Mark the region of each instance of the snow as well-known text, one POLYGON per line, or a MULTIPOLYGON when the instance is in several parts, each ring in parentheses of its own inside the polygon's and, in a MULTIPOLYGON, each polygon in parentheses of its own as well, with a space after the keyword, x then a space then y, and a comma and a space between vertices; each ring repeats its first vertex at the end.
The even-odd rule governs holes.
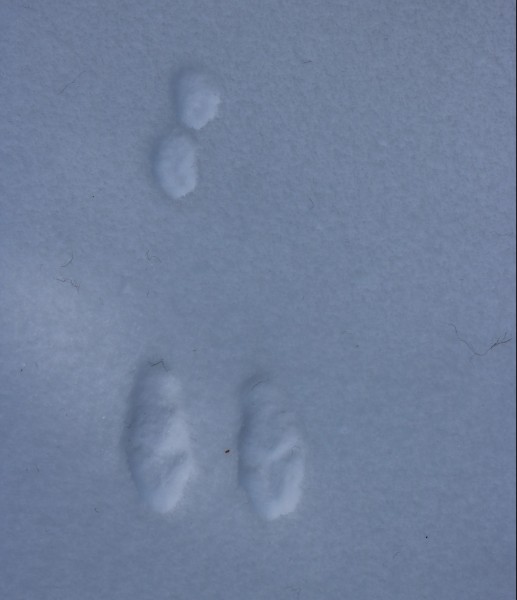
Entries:
POLYGON ((239 480, 244 489, 248 492, 250 499, 258 514, 267 520, 272 520, 292 512, 296 509, 302 495, 302 485, 304 474, 304 445, 294 417, 283 409, 282 394, 265 382, 255 382, 245 391, 243 399, 243 422, 240 434, 239 447, 239 480))
POLYGON ((186 134, 174 134, 162 142, 156 161, 156 171, 157 177, 165 193, 174 199, 180 199, 193 191, 197 184, 197 159, 195 142, 186 134))
POLYGON ((158 372, 141 373, 133 395, 127 432, 126 448, 129 467, 136 485, 144 501, 154 510, 160 513, 172 511, 181 499, 186 485, 194 470, 194 464, 190 448, 189 434, 180 404, 181 389, 179 383, 169 375, 158 372))
POLYGON ((184 126, 198 130, 206 126, 208 122, 214 119, 217 115, 221 98, 216 86, 207 74, 195 71, 190 71, 181 74, 178 83, 177 96, 177 100, 179 119, 184 126))
POLYGON ((11 600, 193 600, 312 600, 373 599, 507 600, 515 597, 515 8, 510 1, 433 2, 356 0, 329 2, 201 0, 181 4, 167 1, 5 2, 0 2, 0 379, 0 598, 11 600))

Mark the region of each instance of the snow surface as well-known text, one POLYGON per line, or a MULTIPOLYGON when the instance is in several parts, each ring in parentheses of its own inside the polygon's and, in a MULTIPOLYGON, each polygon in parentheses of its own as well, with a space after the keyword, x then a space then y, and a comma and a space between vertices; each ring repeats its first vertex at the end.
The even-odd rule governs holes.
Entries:
POLYGON ((182 413, 180 384, 172 376, 156 371, 140 374, 135 385, 127 428, 126 449, 129 467, 137 487, 143 499, 153 509, 162 514, 173 510, 181 499, 186 485, 194 470, 194 462, 191 454, 189 435, 185 420, 182 413))
POLYGON ((168 195, 174 199, 179 199, 185 196, 194 190, 197 184, 197 159, 196 146, 194 141, 188 134, 173 134, 162 142, 156 160, 156 171, 157 177, 163 189, 168 195))
POLYGON ((179 119, 184 126, 198 130, 207 125, 209 121, 213 120, 217 115, 221 99, 220 94, 215 84, 207 74, 195 71, 188 71, 181 74, 177 86, 177 103, 179 115, 179 119))
POLYGON ((243 422, 239 442, 239 479, 241 484, 248 493, 251 501, 258 514, 269 521, 294 511, 302 495, 302 485, 304 474, 304 445, 294 417, 283 409, 282 395, 269 384, 259 381, 248 385, 243 394, 243 422))
POLYGON ((507 600, 515 597, 515 4, 509 0, 448 2, 353 0, 334 2, 203 0, 24 2, 0 1, 0 376, 0 598, 11 600, 372 600, 507 600), (215 113, 214 97, 202 91, 202 120, 192 120, 177 94, 183 73, 209 74, 220 101, 216 117, 198 131, 194 127, 215 113), (264 382, 258 405, 245 389, 249 380, 264 382))

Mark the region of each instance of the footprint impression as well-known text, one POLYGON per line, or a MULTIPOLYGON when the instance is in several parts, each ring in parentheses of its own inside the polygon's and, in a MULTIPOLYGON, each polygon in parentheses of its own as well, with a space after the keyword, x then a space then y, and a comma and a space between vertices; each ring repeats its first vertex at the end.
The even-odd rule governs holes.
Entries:
POLYGON ((276 388, 265 382, 254 383, 245 390, 242 399, 242 425, 239 437, 239 483, 247 493, 256 512, 264 519, 271 520, 290 513, 296 509, 301 497, 305 466, 305 456, 303 440, 293 415, 283 408, 284 397, 276 388))
MULTIPOLYGON (((165 193, 174 199, 180 199, 193 191, 197 184, 198 175, 197 156, 197 145, 193 136, 185 130, 174 133, 162 141, 156 157, 155 171, 157 179, 165 193)), ((207 74, 196 71, 186 71, 178 78, 176 93, 176 104, 179 121, 183 128, 199 130, 216 117, 221 99, 217 86, 207 74)))
POLYGON ((188 430, 181 405, 181 390, 178 380, 167 373, 150 370, 139 376, 130 401, 129 421, 125 443, 128 466, 137 489, 143 501, 156 512, 165 513, 174 509, 182 497, 187 483, 193 473, 194 466, 188 430))

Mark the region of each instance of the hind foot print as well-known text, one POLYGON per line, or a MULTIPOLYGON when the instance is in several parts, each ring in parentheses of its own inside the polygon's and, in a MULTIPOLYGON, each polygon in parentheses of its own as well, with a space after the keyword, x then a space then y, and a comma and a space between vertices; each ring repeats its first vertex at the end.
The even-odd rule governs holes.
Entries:
POLYGON ((178 381, 167 373, 152 373, 140 377, 133 394, 130 418, 127 432, 126 447, 128 466, 137 489, 142 499, 150 508, 159 513, 166 513, 172 511, 182 498, 186 485, 194 470, 194 465, 187 426, 180 403, 181 391, 178 381))
POLYGON ((247 493, 257 513, 266 520, 273 520, 294 511, 301 498, 305 467, 305 454, 303 440, 293 415, 282 408, 283 398, 281 393, 267 383, 259 383, 249 387, 242 400, 243 408, 243 420, 239 440, 239 483, 247 493))
POLYGON ((200 129, 217 116, 219 105, 221 101, 220 93, 210 77, 203 73, 195 71, 190 71, 183 74, 178 81, 177 94, 177 106, 179 119, 184 126, 197 130, 200 129))
POLYGON ((165 193, 174 199, 179 199, 185 196, 194 190, 197 184, 197 151, 195 141, 187 134, 179 134, 170 137, 163 141, 159 149, 155 167, 156 175, 165 193))

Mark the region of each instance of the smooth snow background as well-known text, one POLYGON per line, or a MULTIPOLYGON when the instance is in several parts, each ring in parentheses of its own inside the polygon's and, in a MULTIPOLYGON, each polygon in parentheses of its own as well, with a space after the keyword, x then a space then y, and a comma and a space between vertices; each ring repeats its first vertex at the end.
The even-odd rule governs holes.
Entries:
POLYGON ((514 7, 512 2, 265 1, 27 2, 0 1, 1 380, 0 419, 0 596, 11 599, 329 599, 510 599, 515 592, 515 340, 474 358, 450 324, 480 355, 502 335, 515 339, 515 183, 514 7), (162 360, 182 385, 199 475, 171 517, 152 514, 140 501, 127 468, 122 441, 130 394, 141 365, 162 360), (238 483, 236 446, 241 423, 238 389, 244 379, 262 372, 287 392, 286 405, 304 425, 307 451, 304 495, 295 513, 266 524, 256 516, 238 483), (178 125, 173 88, 175 74, 190 67, 207 69, 217 80, 223 95, 218 117, 197 134, 200 179, 194 192, 180 201, 169 200, 155 179, 153 159, 160 142, 178 125))

